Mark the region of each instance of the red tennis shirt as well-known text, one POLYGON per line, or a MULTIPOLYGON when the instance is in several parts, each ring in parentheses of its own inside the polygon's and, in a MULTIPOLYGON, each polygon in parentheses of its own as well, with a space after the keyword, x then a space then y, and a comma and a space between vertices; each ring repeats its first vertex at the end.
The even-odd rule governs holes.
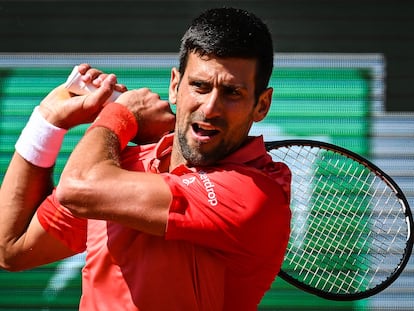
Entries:
POLYGON ((122 165, 124 169, 151 172, 161 174, 170 187, 173 195, 165 237, 152 236, 109 221, 76 218, 66 209, 59 204, 53 194, 38 208, 37 216, 44 229, 76 252, 87 251, 86 263, 82 273, 82 293, 80 310, 150 310, 161 311, 165 310, 246 311, 255 310, 279 271, 287 246, 290 230, 290 172, 286 165, 273 162, 265 150, 262 137, 251 138, 243 147, 212 167, 189 168, 183 165, 170 172, 158 172, 159 161, 169 159, 172 145, 173 135, 167 135, 158 144, 128 147, 122 154, 122 165))

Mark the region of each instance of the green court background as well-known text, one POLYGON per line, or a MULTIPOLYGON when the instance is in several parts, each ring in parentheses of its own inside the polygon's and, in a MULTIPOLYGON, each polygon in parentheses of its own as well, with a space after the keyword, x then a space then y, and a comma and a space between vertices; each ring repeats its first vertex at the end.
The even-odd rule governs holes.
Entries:
MULTIPOLYGON (((365 156, 369 156, 370 148, 370 113, 381 97, 382 59, 379 55, 290 55, 276 55, 275 67, 270 84, 274 89, 272 108, 266 120, 254 126, 251 134, 264 134, 266 140, 298 137, 324 140, 345 147, 365 156)), ((39 59, 25 55, 15 58, 11 56, 3 57, 0 67, 0 178, 2 179, 14 148, 14 143, 33 109, 52 88, 64 82, 80 55, 74 58, 69 55, 44 55, 39 59)), ((64 261, 28 271, 15 273, 0 271, 0 310, 77 310, 80 293, 80 271, 83 257, 79 256, 64 261)), ((89 59, 92 64, 98 64, 101 69, 117 73, 120 82, 125 84, 130 88, 149 87, 167 100, 170 68, 175 64, 175 55, 141 55, 122 57, 110 55, 89 59), (132 64, 128 65, 129 57, 134 57, 132 64)), ((335 302, 322 299, 296 289, 280 279, 276 279, 271 289, 262 300, 259 310, 365 310, 365 301, 351 302, 335 302)), ((86 126, 81 126, 72 130, 67 134, 55 169, 55 180, 59 180, 59 174, 70 152, 84 132, 86 126)), ((266 237, 272 243, 271 237, 266 237)))

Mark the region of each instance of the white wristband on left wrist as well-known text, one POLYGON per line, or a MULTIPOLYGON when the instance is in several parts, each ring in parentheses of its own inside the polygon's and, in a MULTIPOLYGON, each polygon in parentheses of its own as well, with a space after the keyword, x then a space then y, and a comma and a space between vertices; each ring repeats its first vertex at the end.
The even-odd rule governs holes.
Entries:
POLYGON ((64 136, 68 130, 57 127, 45 120, 45 118, 40 114, 38 105, 34 110, 31 116, 15 145, 16 151, 25 159, 34 165, 45 168, 52 167, 56 161, 59 152, 63 142, 64 136))

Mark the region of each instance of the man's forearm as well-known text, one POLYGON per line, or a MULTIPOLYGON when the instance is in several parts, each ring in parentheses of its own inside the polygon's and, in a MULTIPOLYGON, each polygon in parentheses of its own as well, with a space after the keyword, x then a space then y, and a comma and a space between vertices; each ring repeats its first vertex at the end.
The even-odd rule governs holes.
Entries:
POLYGON ((46 196, 51 193, 53 186, 52 176, 54 164, 56 160, 65 134, 68 130, 57 127, 44 118, 40 111, 40 107, 35 107, 15 146, 16 151, 12 158, 3 181, 0 191, 0 253, 3 264, 7 266, 6 262, 19 252, 19 246, 23 244, 17 242, 21 239, 24 241, 26 229, 31 221, 36 209, 46 196))
POLYGON ((34 214, 36 209, 46 196, 51 193, 53 188, 52 175, 53 168, 43 168, 35 166, 23 159, 19 154, 15 153, 12 159, 3 181, 0 191, 0 260, 3 264, 7 264, 8 258, 12 257, 15 251, 13 248, 17 241, 23 237, 28 225, 34 214))

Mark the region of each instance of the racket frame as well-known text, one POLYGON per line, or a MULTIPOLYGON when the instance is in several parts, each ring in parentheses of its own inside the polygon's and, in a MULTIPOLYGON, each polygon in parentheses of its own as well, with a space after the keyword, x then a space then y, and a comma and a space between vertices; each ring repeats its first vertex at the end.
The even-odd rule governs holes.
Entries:
POLYGON ((404 194, 396 182, 385 172, 373 163, 360 155, 343 147, 329 143, 320 141, 303 139, 290 139, 292 140, 269 141, 265 143, 266 150, 270 153, 271 150, 283 147, 294 146, 322 147, 324 149, 330 150, 352 159, 362 164, 373 172, 392 189, 404 208, 405 220, 407 224, 407 239, 405 251, 402 259, 391 275, 384 281, 376 286, 365 291, 341 294, 321 290, 300 281, 288 274, 282 267, 278 275, 284 280, 298 288, 307 292, 328 300, 345 301, 352 301, 367 298, 380 292, 391 285, 400 275, 406 266, 410 258, 412 252, 414 239, 413 235, 414 225, 412 213, 408 202, 404 194))

